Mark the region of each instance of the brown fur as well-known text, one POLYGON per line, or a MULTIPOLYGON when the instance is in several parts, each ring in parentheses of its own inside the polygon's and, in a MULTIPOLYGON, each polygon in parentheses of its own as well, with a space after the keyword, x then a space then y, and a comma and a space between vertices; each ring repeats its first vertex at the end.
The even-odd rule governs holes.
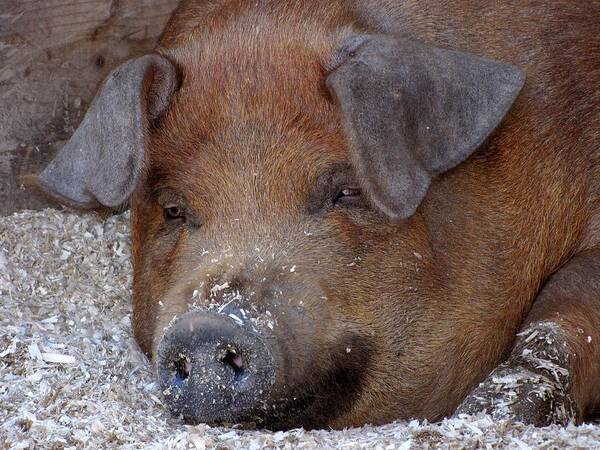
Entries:
MULTIPOLYGON (((287 422, 273 417, 276 426, 349 426, 413 417, 435 420, 452 413, 461 400, 509 353, 515 337, 545 280, 573 256, 598 245, 598 146, 600 131, 600 43, 598 21, 600 2, 556 2, 406 1, 365 2, 300 0, 292 1, 183 1, 166 28, 157 50, 176 64, 183 80, 167 115, 149 134, 148 173, 133 197, 134 323, 136 338, 144 350, 152 354, 164 328, 174 315, 187 310, 190 288, 202 280, 234 280, 244 292, 257 292, 257 302, 271 302, 262 279, 295 293, 294 304, 303 301, 305 317, 281 318, 277 332, 284 348, 276 392, 286 397, 313 395, 306 408, 288 399, 282 404, 292 412, 287 422), (524 91, 500 128, 471 159, 436 180, 416 215, 406 221, 392 222, 370 208, 337 209, 323 215, 306 213, 318 177, 332 166, 348 164, 348 152, 337 107, 323 86, 327 57, 352 29, 401 33, 431 43, 513 63, 528 73, 524 91), (169 229, 163 220, 157 192, 182 197, 202 227, 169 229)), ((598 394, 580 386, 575 396, 588 412, 597 407, 598 394)), ((595 318, 600 310, 594 305, 586 313, 595 318)), ((578 311, 578 298, 573 298, 571 308, 578 311)))

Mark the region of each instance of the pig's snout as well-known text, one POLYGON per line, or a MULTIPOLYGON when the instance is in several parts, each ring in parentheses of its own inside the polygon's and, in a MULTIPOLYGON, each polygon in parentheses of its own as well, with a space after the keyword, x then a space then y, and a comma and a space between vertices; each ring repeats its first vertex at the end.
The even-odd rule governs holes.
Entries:
POLYGON ((189 312, 179 318, 168 328, 157 349, 158 378, 165 403, 173 414, 181 417, 189 423, 237 422, 250 420, 254 413, 266 408, 265 400, 268 396, 275 377, 272 352, 263 337, 236 323, 228 317, 220 314, 205 312, 189 312))

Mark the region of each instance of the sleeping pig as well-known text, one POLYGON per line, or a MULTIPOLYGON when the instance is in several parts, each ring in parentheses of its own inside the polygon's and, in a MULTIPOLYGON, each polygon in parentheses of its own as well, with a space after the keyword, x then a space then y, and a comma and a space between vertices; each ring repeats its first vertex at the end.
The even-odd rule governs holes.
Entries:
POLYGON ((39 176, 39 184, 60 202, 80 208, 131 208, 134 275, 133 320, 135 340, 154 362, 165 405, 188 423, 249 423, 273 429, 296 427, 344 427, 411 418, 438 420, 447 415, 485 411, 497 418, 510 418, 540 425, 583 420, 600 406, 600 34, 598 28, 600 1, 521 2, 376 0, 184 0, 174 12, 154 52, 124 63, 107 77, 73 137, 39 176))

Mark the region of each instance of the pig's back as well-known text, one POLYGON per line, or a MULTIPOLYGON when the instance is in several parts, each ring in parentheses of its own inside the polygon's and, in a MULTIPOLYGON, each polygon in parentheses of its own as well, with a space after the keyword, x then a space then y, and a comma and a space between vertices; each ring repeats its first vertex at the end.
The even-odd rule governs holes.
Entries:
MULTIPOLYGON (((487 1, 385 0, 356 0, 359 17, 371 28, 384 32, 403 34, 429 42, 434 45, 460 50, 511 63, 525 71, 527 80, 521 97, 522 119, 531 121, 531 128, 525 131, 540 143, 546 140, 546 145, 535 145, 535 150, 521 145, 521 150, 539 159, 544 157, 559 158, 570 162, 570 173, 576 168, 571 165, 581 158, 586 171, 593 167, 593 174, 599 173, 600 135, 600 1, 575 2, 564 0, 550 2, 530 1, 492 2, 487 1)), ((520 149, 511 148, 514 155, 520 149)))
POLYGON ((477 273, 471 265, 503 285, 497 291, 514 300, 514 306, 527 305, 547 277, 579 250, 600 244, 600 136, 600 1, 579 2, 563 1, 544 2, 534 1, 491 2, 483 1, 383 0, 359 0, 357 4, 363 21, 375 30, 406 35, 440 46, 473 53, 513 64, 526 72, 526 83, 517 101, 495 134, 465 163, 436 181, 422 209, 434 246, 445 250, 448 261, 462 261, 468 273, 477 273))

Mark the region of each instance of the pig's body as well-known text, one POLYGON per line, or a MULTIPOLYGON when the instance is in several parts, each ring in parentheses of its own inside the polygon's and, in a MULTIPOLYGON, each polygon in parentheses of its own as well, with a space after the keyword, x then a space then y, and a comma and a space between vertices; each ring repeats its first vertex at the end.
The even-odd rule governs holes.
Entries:
MULTIPOLYGON (((234 317, 249 304, 276 316, 275 331, 266 333, 275 373, 271 391, 250 414, 268 426, 348 426, 414 417, 436 420, 453 413, 462 400, 508 356, 501 374, 533 373, 534 385, 543 374, 519 359, 525 346, 547 331, 559 351, 532 349, 569 373, 555 383, 556 395, 534 404, 525 398, 512 402, 518 418, 538 423, 584 417, 598 407, 600 358, 600 269, 596 255, 600 237, 598 194, 600 175, 600 2, 515 2, 417 1, 302 1, 183 1, 164 31, 157 52, 173 63, 182 80, 159 124, 148 132, 147 171, 132 197, 135 280, 134 291, 135 335, 142 348, 155 356, 167 324, 188 311, 192 303, 238 304, 234 317), (339 209, 324 214, 312 188, 325 168, 336 167, 354 180, 340 108, 326 92, 323 63, 352 29, 369 34, 400 35, 438 47, 455 49, 510 63, 526 72, 526 84, 504 120, 467 161, 435 178, 415 213, 404 220, 391 220, 361 202, 356 210, 339 209), (153 192, 176 189, 202 224, 201 231, 185 230, 170 238, 153 192), (515 341, 519 328, 543 329, 515 341)), ((469 398, 462 410, 493 409, 490 402, 469 398)), ((233 411, 208 417, 218 420, 249 420, 233 411)))

